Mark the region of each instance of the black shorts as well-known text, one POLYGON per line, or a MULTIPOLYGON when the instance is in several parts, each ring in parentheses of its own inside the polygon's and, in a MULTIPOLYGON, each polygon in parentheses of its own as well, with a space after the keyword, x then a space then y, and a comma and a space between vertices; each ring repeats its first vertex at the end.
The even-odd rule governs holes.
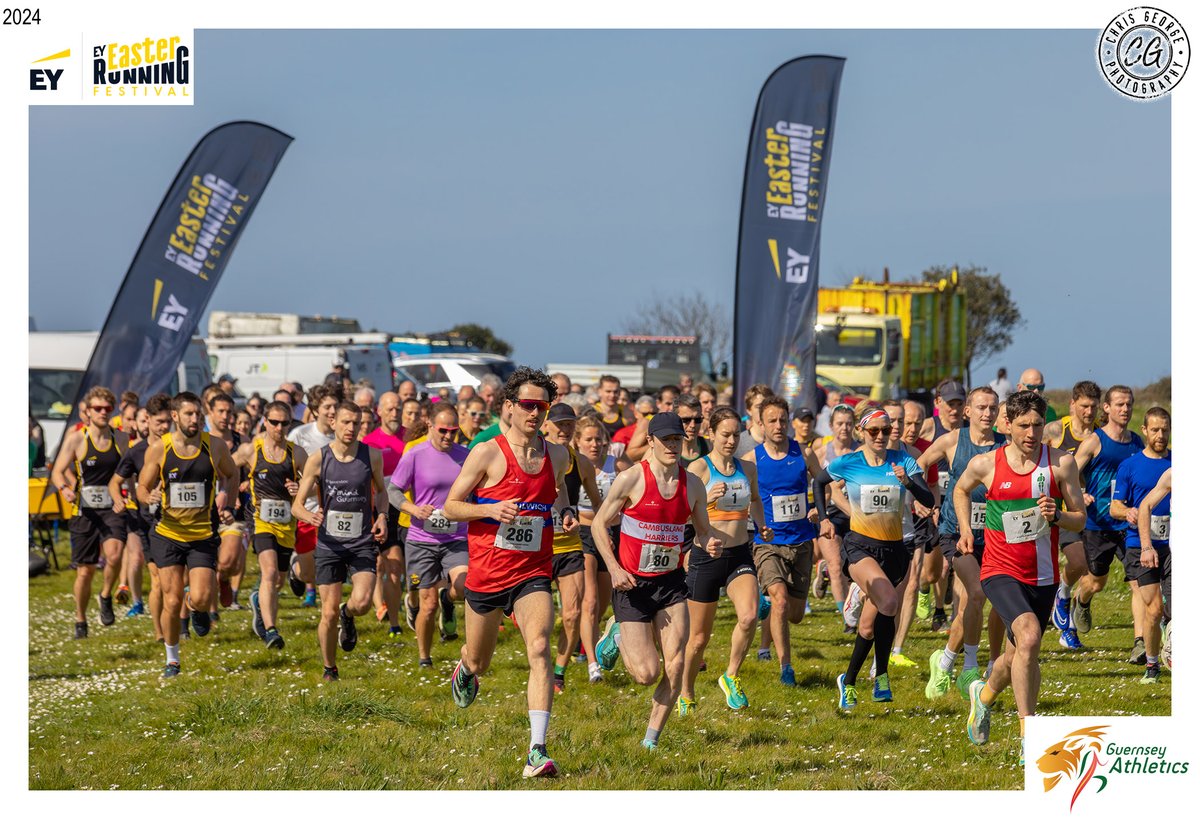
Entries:
POLYGON ((124 515, 126 526, 127 535, 136 535, 143 540, 143 546, 148 538, 152 523, 145 518, 139 510, 127 509, 124 515))
POLYGON ((348 547, 340 545, 331 545, 319 538, 314 554, 315 562, 315 582, 317 586, 346 583, 347 579, 361 572, 376 573, 377 560, 379 551, 375 543, 371 542, 365 545, 348 547))
POLYGON ((150 545, 154 563, 160 569, 177 566, 184 566, 188 569, 205 569, 216 570, 221 539, 215 535, 207 539, 188 542, 178 541, 161 535, 155 530, 150 533, 150 545))
POLYGON ((111 509, 81 509, 78 514, 70 519, 68 526, 70 537, 72 563, 81 566, 93 566, 99 564, 102 542, 113 539, 125 542, 127 535, 125 514, 114 513, 111 509))
MULTIPOLYGON (((607 565, 598 553, 590 529, 590 525, 581 525, 579 531, 583 554, 590 555, 595 558, 598 565, 598 571, 608 573, 607 565)), ((618 548, 620 527, 614 526, 609 529, 610 538, 614 551, 618 548)))
POLYGON ((870 557, 879 565, 893 586, 898 586, 906 578, 909 567, 908 563, 913 552, 901 541, 879 541, 860 535, 855 532, 850 532, 843 538, 840 552, 843 564, 842 569, 844 576, 850 577, 850 566, 859 561, 870 557))
POLYGON ((657 613, 679 603, 685 603, 689 594, 684 570, 680 568, 657 577, 649 578, 634 575, 637 584, 629 591, 613 590, 612 597, 613 612, 617 622, 633 622, 648 623, 653 621, 657 613))
POLYGON ((260 556, 265 552, 276 552, 277 560, 277 568, 283 568, 289 566, 294 549, 282 546, 278 542, 274 534, 267 532, 253 534, 251 542, 255 554, 260 556))
POLYGON ((390 548, 397 547, 403 548, 405 542, 404 537, 407 533, 407 527, 403 528, 399 527, 399 510, 389 504, 387 518, 387 525, 384 543, 380 545, 380 551, 385 551, 390 548))
POLYGON ((1083 530, 1083 542, 1088 572, 1094 576, 1107 576, 1114 557, 1124 560, 1126 532, 1122 530, 1083 530))
POLYGON ((938 533, 934 525, 932 516, 924 518, 913 516, 914 530, 914 541, 915 547, 920 549, 927 554, 932 552, 939 544, 938 533))
POLYGON ((960 534, 939 533, 937 540, 941 551, 946 560, 952 562, 955 558, 970 557, 976 561, 977 566, 981 566, 984 549, 984 544, 979 542, 975 543, 973 551, 970 555, 962 555, 957 550, 960 534))
POLYGON ((574 551, 552 555, 552 575, 554 579, 582 572, 584 568, 583 552, 579 549, 574 551))
POLYGON ((711 558, 706 551, 694 545, 691 550, 686 578, 688 599, 700 603, 716 603, 719 599, 719 588, 729 585, 737 576, 748 575, 754 578, 757 586, 757 577, 750 545, 747 543, 724 550, 720 557, 711 558))
POLYGON ((840 538, 845 538, 850 532, 850 519, 838 508, 831 503, 829 508, 827 517, 834 526, 835 534, 840 538))
POLYGON ((1171 573, 1171 551, 1169 545, 1159 547, 1155 547, 1158 553, 1159 563, 1158 568, 1148 568, 1141 566, 1140 560, 1142 548, 1127 547, 1123 561, 1126 581, 1137 582, 1138 587, 1149 585, 1169 583, 1171 573))
POLYGON ((1011 627, 1016 618, 1024 614, 1032 613, 1036 618, 1043 635, 1052 612, 1057 585, 1036 586, 1023 583, 1009 575, 993 575, 981 581, 983 592, 1005 624, 1007 637, 1010 643, 1015 644, 1015 639, 1011 627))
POLYGON ((466 602, 476 614, 485 615, 500 608, 505 616, 511 616, 518 600, 530 594, 543 592, 549 595, 551 591, 551 579, 543 576, 527 579, 508 589, 491 592, 478 592, 466 588, 465 596, 466 602))

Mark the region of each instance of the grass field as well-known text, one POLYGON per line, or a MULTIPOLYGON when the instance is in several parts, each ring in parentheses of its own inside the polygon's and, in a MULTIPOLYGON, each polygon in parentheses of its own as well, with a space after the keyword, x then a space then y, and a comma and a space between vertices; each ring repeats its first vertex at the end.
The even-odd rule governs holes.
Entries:
MULTIPOLYGON (((520 776, 528 736, 523 642, 512 627, 502 634, 494 663, 472 708, 455 708, 446 684, 459 644, 435 645, 433 670, 418 670, 413 634, 393 645, 372 617, 361 618, 358 649, 340 658, 341 683, 321 684, 313 609, 304 609, 285 589, 280 616, 287 649, 269 653, 249 631, 250 611, 226 612, 208 637, 183 643, 183 675, 169 682, 159 679, 164 659, 146 616, 102 628, 92 602, 90 640, 72 641, 71 572, 64 571, 29 582, 29 784, 31 789, 221 789, 268 788, 371 789, 613 788, 618 789, 1016 789, 1022 786, 1011 693, 1005 693, 993 721, 991 745, 978 750, 965 737, 965 705, 955 690, 934 704, 923 697, 928 655, 945 641, 918 622, 905 649, 925 670, 891 671, 895 702, 887 707, 871 703, 866 672, 859 678, 865 701, 849 717, 836 712, 834 684, 851 648, 829 598, 814 602, 814 615, 793 631, 798 688, 781 687, 776 664, 747 659, 742 675, 751 706, 739 714, 727 710, 716 682, 728 649, 733 608, 723 600, 706 672, 698 680, 699 714, 685 721, 671 716, 656 754, 640 749, 650 696, 618 668, 600 684, 588 685, 584 665, 570 666, 566 693, 555 698, 548 745, 563 774, 555 781, 523 781, 520 776)), ((1091 649, 1074 655, 1059 648, 1053 629, 1044 642, 1042 715, 1157 715, 1170 713, 1170 674, 1160 686, 1139 686, 1141 670, 1126 663, 1131 638, 1127 588, 1113 582, 1093 603, 1096 628, 1084 638, 1091 649)))

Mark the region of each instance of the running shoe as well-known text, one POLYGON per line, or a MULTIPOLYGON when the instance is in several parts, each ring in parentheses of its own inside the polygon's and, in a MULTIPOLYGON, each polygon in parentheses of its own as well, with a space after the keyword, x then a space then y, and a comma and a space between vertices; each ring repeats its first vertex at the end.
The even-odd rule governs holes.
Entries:
POLYGON ((962 697, 966 701, 970 701, 970 686, 976 681, 982 679, 978 666, 973 668, 964 668, 961 674, 958 675, 956 683, 962 697))
POLYGON ((809 601, 806 600, 805 605, 805 615, 807 616, 812 614, 812 610, 809 601))
POLYGON ((838 702, 838 706, 840 710, 848 712, 854 709, 857 705, 857 693, 854 686, 845 684, 845 674, 840 674, 837 678, 837 686, 839 698, 838 702))
POLYGON ((358 636, 354 618, 348 614, 344 602, 339 611, 339 643, 343 651, 348 652, 352 651, 356 647, 358 636))
POLYGON ((241 611, 245 609, 245 607, 241 605, 237 598, 237 593, 235 590, 235 596, 234 600, 228 608, 231 611, 241 611))
POLYGON ((723 674, 718 681, 719 686, 725 695, 728 707, 734 710, 740 710, 748 706, 748 701, 741 684, 740 676, 734 675, 723 674))
POLYGON ((219 581, 219 600, 221 607, 228 608, 234 602, 234 592, 231 584, 228 579, 221 578, 219 581))
POLYGON ((1092 627, 1092 617, 1090 607, 1090 601, 1087 605, 1082 603, 1074 595, 1071 600, 1070 609, 1070 616, 1078 633, 1088 633, 1092 627))
POLYGON ((944 610, 935 609, 931 619, 931 631, 939 633, 943 633, 947 631, 949 627, 949 623, 944 610))
POLYGON ((696 701, 681 696, 677 701, 677 712, 680 717, 686 717, 694 715, 696 708, 696 701))
POLYGON ((1063 629, 1060 635, 1059 642, 1061 647, 1071 650, 1083 650, 1085 647, 1079 639, 1076 628, 1068 627, 1063 629))
POLYGON ((432 658, 420 658, 418 664, 419 668, 433 668, 433 663, 432 658))
POLYGON ((1069 594, 1065 596, 1061 593, 1061 588, 1056 591, 1052 613, 1052 619, 1053 625, 1061 631, 1065 631, 1071 627, 1070 618, 1071 599, 1069 594))
POLYGON ((1129 658, 1129 663, 1135 665, 1145 665, 1147 661, 1147 655, 1143 638, 1139 637, 1135 639, 1129 658))
POLYGON ((118 605, 127 605, 131 598, 131 594, 129 586, 125 584, 121 584, 116 592, 115 599, 118 605))
POLYGON ((951 673, 940 668, 940 661, 944 652, 940 649, 935 649, 929 659, 930 676, 925 689, 926 699, 933 700, 946 694, 949 690, 952 683, 951 673))
POLYGON ((976 679, 971 683, 968 693, 968 697, 970 704, 967 726, 968 739, 974 744, 983 745, 988 742, 990 731, 990 708, 982 702, 981 695, 986 684, 982 680, 976 679))
POLYGON ((620 655, 620 651, 615 639, 621 630, 613 615, 607 622, 605 630, 596 647, 596 652, 601 668, 605 671, 612 671, 620 655))
POLYGON ((249 601, 253 616, 252 621, 252 629, 255 635, 265 640, 267 631, 261 613, 259 602, 259 593, 257 589, 249 595, 249 601))
POLYGON ((263 638, 265 644, 267 648, 281 650, 285 647, 285 641, 276 628, 273 627, 264 631, 263 638))
POLYGON ((814 596, 819 599, 823 599, 827 593, 829 582, 829 575, 826 561, 822 559, 818 562, 811 585, 811 590, 814 596))
POLYGON ((851 583, 843 609, 842 613, 845 624, 851 628, 856 628, 862 611, 865 599, 861 589, 856 583, 851 583))
POLYGON ((378 622, 382 623, 387 619, 388 609, 386 603, 381 603, 376 609, 376 617, 378 622))
POLYGON ((1171 641, 1173 620, 1166 624, 1163 630, 1163 637, 1161 653, 1162 661, 1168 669, 1172 668, 1172 643, 1171 641))
POLYGON ((555 694, 560 694, 564 692, 565 688, 565 675, 563 674, 555 673, 553 677, 553 686, 555 694))
POLYGON ((419 607, 410 605, 406 596, 404 603, 405 609, 406 623, 411 631, 416 631, 416 621, 419 611, 419 607))
POLYGON ((127 612, 126 617, 134 617, 146 614, 146 608, 144 602, 139 600, 135 602, 127 612))
POLYGON ((1159 663, 1147 663, 1144 675, 1140 680, 1140 684, 1156 684, 1160 683, 1161 667, 1159 663))
POLYGON ((929 590, 923 591, 918 591, 915 615, 918 620, 926 620, 932 615, 932 596, 929 590))
POLYGON ((397 626, 393 627, 389 627, 388 638, 394 641, 399 640, 402 636, 403 632, 401 627, 397 626))
POLYGON ((99 596, 99 618, 102 625, 107 626, 113 625, 115 621, 115 616, 113 608, 113 601, 111 597, 99 596))
POLYGON ((603 670, 598 663, 593 662, 589 664, 588 671, 589 683, 597 683, 603 681, 603 670))
POLYGON ((458 661, 451 676, 450 686, 453 700, 458 707, 465 708, 471 705, 477 696, 479 688, 478 676, 471 674, 467 674, 463 668, 462 661, 458 661))
POLYGON ((78 622, 75 624, 74 639, 84 639, 88 637, 88 626, 87 622, 78 622))
POLYGON ((298 564, 300 557, 298 553, 293 553, 290 559, 288 574, 288 580, 291 591, 297 597, 304 597, 306 590, 306 584, 297 576, 298 564))
POLYGON ((657 750, 658 746, 657 742, 648 738, 643 738, 641 744, 643 748, 652 751, 657 750))
POLYGON ((321 679, 326 682, 335 682, 339 681, 339 673, 336 667, 326 668, 321 679))
POLYGON ((208 635, 211 629, 211 625, 212 621, 210 613, 206 612, 194 611, 191 614, 191 625, 197 637, 204 637, 208 635))
POLYGON ((876 677, 874 681, 872 699, 874 702, 889 703, 893 701, 893 696, 890 687, 889 675, 885 673, 876 677))
POLYGON ((443 641, 450 641, 456 639, 458 635, 454 603, 449 596, 448 589, 444 588, 440 591, 439 599, 441 612, 440 625, 441 636, 443 641))
POLYGON ((797 684, 794 670, 792 665, 788 664, 781 668, 780 681, 784 686, 791 687, 795 687, 797 684))
POLYGON ((760 661, 769 661, 771 658, 771 651, 769 647, 767 648, 762 648, 758 649, 757 654, 757 659, 760 661))
POLYGON ((758 612, 758 620, 761 621, 765 620, 769 617, 771 610, 771 603, 770 598, 765 595, 760 593, 760 598, 758 612))
POLYGON ((164 678, 172 678, 180 674, 180 663, 167 663, 164 669, 162 676, 164 678))
POLYGON ((316 593, 315 590, 305 590, 301 606, 304 607, 317 607, 316 593))
POLYGON ((545 745, 536 745, 529 751, 523 773, 523 778, 545 777, 550 778, 556 777, 558 772, 555 761, 548 756, 545 745))
POLYGON ((904 669, 917 668, 918 664, 901 653, 897 653, 893 652, 890 657, 888 665, 904 669))
POLYGON ((210 612, 209 611, 211 622, 216 622, 220 620, 220 614, 219 610, 214 610, 210 612))

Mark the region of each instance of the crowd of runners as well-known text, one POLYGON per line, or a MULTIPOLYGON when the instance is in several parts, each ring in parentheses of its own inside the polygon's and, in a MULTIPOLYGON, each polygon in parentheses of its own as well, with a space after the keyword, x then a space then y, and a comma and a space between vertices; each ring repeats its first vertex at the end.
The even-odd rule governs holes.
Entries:
POLYGON ((642 746, 655 749, 672 711, 685 720, 697 710, 697 682, 722 596, 735 613, 729 655, 717 682, 729 709, 744 710, 750 701, 739 672, 760 624, 757 659, 778 661, 780 685, 796 686, 791 633, 809 611, 809 596, 831 596, 843 620, 850 657, 831 697, 844 713, 855 709, 867 659, 872 702, 892 702, 889 667, 916 667, 903 645, 917 622, 947 636, 929 659, 925 696, 932 700, 958 688, 969 742, 988 743, 992 704, 1010 686, 1020 722, 1036 712, 1044 631, 1053 622, 1061 651, 1079 651, 1092 625, 1091 605, 1118 559, 1132 591, 1130 663, 1144 667, 1142 683, 1155 684, 1170 661, 1170 414, 1159 406, 1146 410, 1135 433, 1131 388, 1075 383, 1067 417, 1056 419, 1045 403, 1043 374, 1031 368, 1002 402, 993 388, 940 384, 931 416, 915 401, 841 403, 834 393, 822 407, 794 407, 763 384, 749 388, 739 411, 711 385, 685 382, 633 400, 612 375, 591 386, 521 366, 504 385, 491 375, 479 386, 420 398, 411 381, 381 395, 335 371, 321 386, 282 385, 269 402, 257 395, 238 406, 231 377, 196 394, 117 397, 101 386, 89 391, 53 465, 50 481, 75 512, 68 523, 75 576, 74 636, 89 637, 87 613, 99 570, 99 623, 147 614, 165 653, 164 678, 180 674, 182 639, 207 636, 223 609, 251 608, 253 632, 267 650, 286 650, 278 619, 283 587, 313 609, 324 681, 338 681, 338 653, 355 650, 359 620, 373 612, 392 638, 413 630, 419 666, 433 667, 434 634, 462 645, 447 687, 457 707, 473 704, 504 627, 518 629, 527 649, 530 738, 525 777, 558 773, 545 745, 553 698, 565 690, 571 660, 581 657, 594 684, 621 663, 634 682, 654 689, 642 746), (245 596, 242 583, 250 550, 258 562, 259 584, 245 596), (986 625, 989 660, 981 671, 979 649, 986 625))

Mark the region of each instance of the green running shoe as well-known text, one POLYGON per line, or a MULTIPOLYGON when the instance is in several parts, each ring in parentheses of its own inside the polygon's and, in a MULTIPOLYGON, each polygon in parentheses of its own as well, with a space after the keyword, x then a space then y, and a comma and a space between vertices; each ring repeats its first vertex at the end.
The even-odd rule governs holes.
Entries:
POLYGON ((536 745, 529 751, 523 773, 523 778, 544 777, 553 778, 558 773, 555 761, 549 757, 545 745, 536 745))
POLYGON ((605 671, 612 671, 620 655, 620 651, 615 638, 619 634, 620 628, 613 615, 607 622, 605 631, 596 647, 596 652, 601 668, 605 671))
POLYGON ((465 708, 472 704, 478 694, 479 686, 477 674, 466 674, 461 659, 456 665, 450 681, 452 696, 456 705, 461 708, 465 708))
POLYGON ((981 695, 986 683, 979 679, 975 679, 971 684, 969 690, 969 696, 970 708, 967 723, 967 731, 969 740, 975 745, 983 745, 988 742, 990 730, 990 708, 982 703, 981 695))
POLYGON ((931 616, 932 612, 931 592, 927 591, 923 592, 919 591, 917 599, 915 615, 918 620, 926 620, 931 616))
POLYGON ((929 660, 930 676, 925 689, 926 699, 933 700, 946 694, 949 690, 952 683, 951 673, 940 669, 940 660, 943 654, 942 650, 938 649, 931 654, 929 660))
POLYGON ((740 676, 730 676, 724 673, 719 679, 718 683, 721 689, 725 694, 728 707, 734 710, 739 710, 745 708, 748 704, 748 700, 744 693, 741 684, 740 676))
POLYGON ((691 699, 685 698, 681 696, 677 701, 677 712, 679 717, 688 717, 694 715, 696 708, 696 702, 691 699))
POLYGON ((977 680, 982 680, 978 667, 966 669, 957 677, 956 684, 964 701, 970 701, 970 686, 977 680))
POLYGON ((874 702, 883 703, 889 703, 893 701, 893 696, 890 687, 889 675, 885 673, 875 678, 874 682, 872 698, 874 702))
POLYGON ((857 705, 857 692, 854 686, 845 684, 845 674, 842 674, 837 677, 837 685, 839 696, 838 706, 840 710, 848 712, 854 709, 857 705))

